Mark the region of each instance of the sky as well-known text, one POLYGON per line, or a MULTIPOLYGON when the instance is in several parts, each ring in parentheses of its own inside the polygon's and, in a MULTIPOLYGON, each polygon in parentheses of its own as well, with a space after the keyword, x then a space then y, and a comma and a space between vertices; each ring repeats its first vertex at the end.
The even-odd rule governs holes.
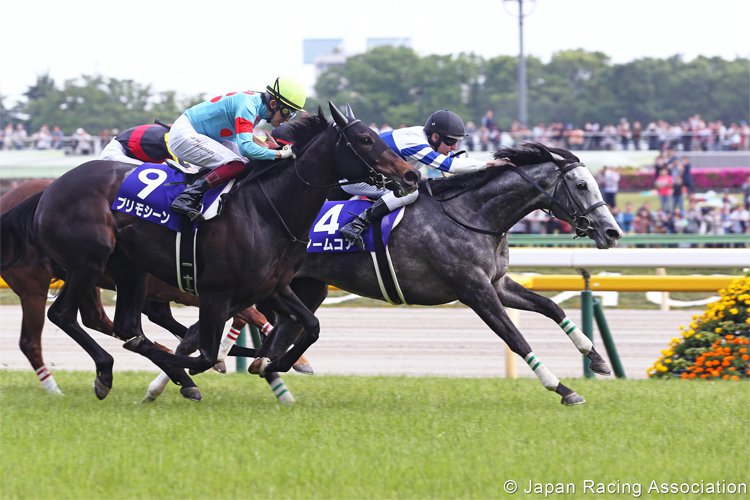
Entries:
MULTIPOLYGON (((215 95, 233 91, 262 89, 278 75, 294 76, 311 88, 315 79, 314 67, 303 63, 303 40, 313 38, 342 38, 346 55, 364 52, 367 38, 384 37, 411 38, 411 47, 420 55, 472 52, 487 58, 499 55, 519 55, 518 0, 415 1, 411 0, 275 0, 265 1, 130 0, 126 2, 106 2, 86 0, 6 0, 0 12, 3 21, 0 30, 0 94, 6 107, 18 100, 39 75, 48 74, 59 84, 84 74, 131 80, 150 86, 154 92, 173 90, 182 96, 215 95)), ((548 61, 555 51, 570 49, 605 52, 615 64, 645 57, 666 58, 680 53, 688 62, 699 55, 750 59, 750 0, 524 0, 524 53, 548 61)))

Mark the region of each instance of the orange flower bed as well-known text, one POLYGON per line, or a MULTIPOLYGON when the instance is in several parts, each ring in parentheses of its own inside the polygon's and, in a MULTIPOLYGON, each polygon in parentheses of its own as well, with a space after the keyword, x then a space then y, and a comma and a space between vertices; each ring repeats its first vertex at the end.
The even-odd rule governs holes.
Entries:
POLYGON ((750 355, 748 351, 750 341, 750 277, 745 277, 734 280, 727 289, 720 290, 720 300, 708 305, 706 312, 701 317, 693 317, 692 323, 687 327, 681 327, 681 336, 672 339, 668 348, 662 351, 662 355, 647 371, 648 376, 653 378, 716 379, 735 381, 750 378, 750 355))

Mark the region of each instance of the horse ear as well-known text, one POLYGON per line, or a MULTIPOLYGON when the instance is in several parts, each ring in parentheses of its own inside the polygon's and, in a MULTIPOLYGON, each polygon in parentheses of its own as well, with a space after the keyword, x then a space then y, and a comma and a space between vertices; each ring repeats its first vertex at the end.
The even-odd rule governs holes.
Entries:
POLYGON ((350 105, 350 104, 347 103, 345 109, 345 115, 346 117, 350 122, 355 120, 356 119, 354 115, 353 111, 350 105))
POLYGON ((329 100, 328 102, 331 113, 335 123, 340 127, 343 128, 349 123, 346 118, 336 106, 329 100))

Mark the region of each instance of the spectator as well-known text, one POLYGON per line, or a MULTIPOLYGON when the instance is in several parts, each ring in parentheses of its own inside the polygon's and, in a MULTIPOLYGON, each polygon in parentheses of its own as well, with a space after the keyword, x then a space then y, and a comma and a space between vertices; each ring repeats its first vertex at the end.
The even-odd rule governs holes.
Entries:
POLYGON ((697 205, 696 200, 691 198, 689 201, 688 208, 685 214, 685 218, 687 221, 684 232, 695 234, 701 233, 702 228, 704 227, 703 220, 703 214, 701 210, 697 205))
POLYGON ((71 137, 71 143, 72 153, 76 155, 88 155, 93 153, 92 136, 82 128, 78 128, 71 137))
POLYGON ((610 208, 616 207, 616 197, 619 189, 620 175, 616 170, 608 166, 604 166, 597 179, 598 182, 602 189, 603 198, 610 208))
POLYGON ((686 193, 691 195, 694 191, 694 183, 690 161, 688 156, 681 156, 683 157, 679 160, 682 166, 682 178, 686 193))
POLYGON ((54 126, 51 135, 51 145, 52 149, 61 149, 63 144, 63 134, 59 126, 54 126))
POLYGON ((466 123, 466 131, 467 135, 463 143, 464 147, 470 152, 474 152, 475 148, 476 135, 477 131, 476 126, 471 120, 466 123))
POLYGON ((621 229, 624 233, 628 234, 632 233, 633 229, 633 224, 635 216, 633 212, 633 207, 632 202, 626 202, 624 210, 618 213, 616 220, 621 229))
POLYGON ((45 124, 33 135, 32 139, 34 140, 35 148, 39 150, 45 150, 51 148, 52 137, 51 133, 47 124, 45 124))
POLYGON ((642 127, 640 121, 634 121, 631 128, 631 132, 632 142, 635 150, 637 151, 641 149, 641 145, 642 127))
POLYGON ((749 175, 743 184, 742 183, 741 190, 743 198, 744 207, 750 211, 750 177, 749 175))
POLYGON ((12 140, 13 148, 20 150, 25 148, 28 135, 25 129, 21 123, 18 123, 15 128, 12 134, 12 140))
POLYGON ((671 164, 670 173, 672 177, 673 186, 672 187, 672 210, 677 210, 675 209, 684 210, 683 198, 684 186, 684 168, 681 161, 676 161, 671 164))
POLYGON ((13 145, 13 127, 11 123, 8 123, 5 128, 3 133, 2 142, 1 146, 3 150, 8 150, 12 149, 13 145))
POLYGON ((622 150, 628 150, 631 137, 630 125, 628 121, 625 117, 622 117, 617 127, 618 133, 620 139, 620 143, 622 150))
POLYGON ((671 200, 673 184, 672 177, 667 168, 662 167, 659 171, 656 179, 654 182, 654 188, 656 189, 660 202, 660 210, 664 212, 670 211, 671 200))
POLYGON ((486 128, 490 132, 496 125, 494 121, 494 110, 487 109, 485 113, 481 120, 481 126, 486 128))

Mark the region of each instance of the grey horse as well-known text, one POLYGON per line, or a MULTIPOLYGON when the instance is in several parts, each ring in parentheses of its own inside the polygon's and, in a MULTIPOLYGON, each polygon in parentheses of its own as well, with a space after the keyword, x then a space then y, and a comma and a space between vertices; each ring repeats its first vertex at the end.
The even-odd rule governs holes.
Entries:
MULTIPOLYGON (((568 405, 584 403, 582 397, 561 383, 544 365, 509 318, 505 307, 538 312, 555 321, 579 350, 590 359, 592 371, 609 376, 610 370, 591 342, 554 302, 525 288, 507 275, 509 256, 507 232, 518 221, 533 210, 544 209, 572 224, 579 236, 590 236, 601 250, 614 246, 622 233, 603 200, 596 181, 576 156, 565 150, 545 147, 536 143, 527 143, 515 148, 504 148, 495 153, 495 158, 507 158, 513 165, 421 183, 419 199, 406 210, 388 245, 392 270, 397 280, 395 297, 389 296, 392 301, 420 305, 439 305, 457 300, 473 309, 482 319, 511 349, 528 363, 545 388, 562 396, 562 403, 568 405)), ((384 300, 384 287, 369 252, 339 254, 309 253, 292 283, 293 290, 313 312, 327 295, 327 283, 362 296, 384 300)), ((275 331, 258 353, 259 357, 250 367, 252 373, 276 372, 273 360, 297 338, 301 327, 287 318, 277 318, 275 331)))

